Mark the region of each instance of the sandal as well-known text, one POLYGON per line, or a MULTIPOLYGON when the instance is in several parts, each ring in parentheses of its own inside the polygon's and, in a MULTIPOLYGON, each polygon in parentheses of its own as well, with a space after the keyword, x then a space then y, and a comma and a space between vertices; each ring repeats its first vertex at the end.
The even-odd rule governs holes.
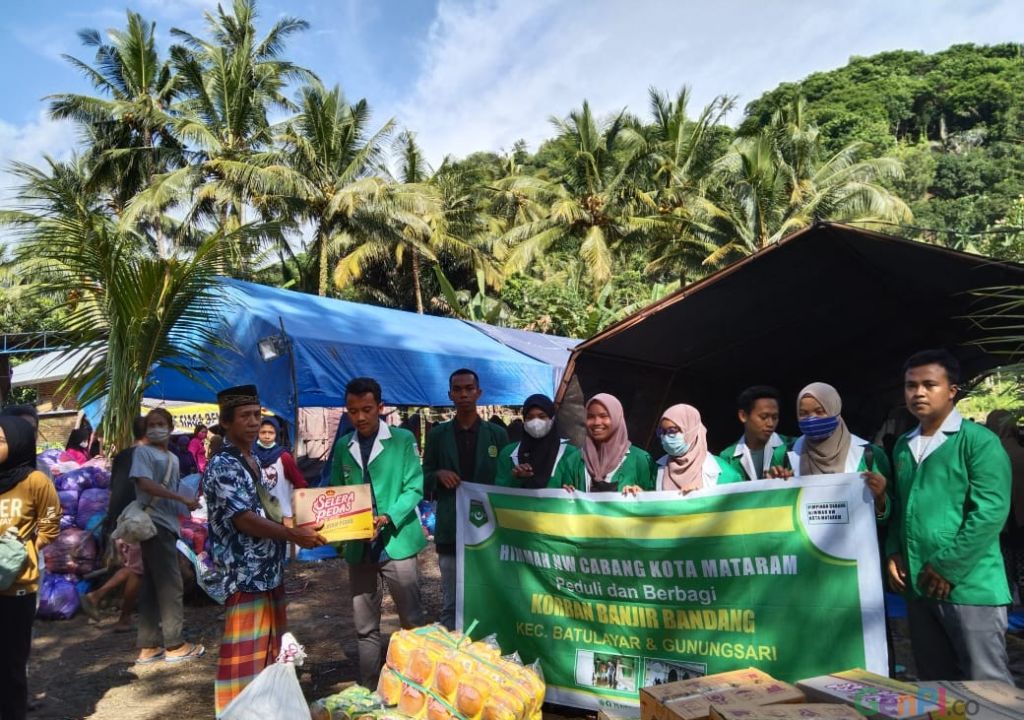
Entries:
POLYGON ((160 650, 159 652, 152 656, 144 658, 138 658, 134 661, 136 665, 143 665, 155 663, 163 659, 165 655, 165 650, 160 650))
POLYGON ((182 655, 165 655, 164 662, 171 663, 178 663, 200 658, 205 654, 205 647, 200 644, 192 644, 192 646, 188 652, 182 655))

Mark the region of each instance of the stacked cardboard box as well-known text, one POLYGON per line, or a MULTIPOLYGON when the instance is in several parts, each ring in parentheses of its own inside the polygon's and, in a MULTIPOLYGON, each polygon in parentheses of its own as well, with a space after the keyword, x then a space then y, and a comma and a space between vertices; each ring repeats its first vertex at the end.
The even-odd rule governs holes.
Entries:
POLYGON ((804 694, 795 687, 776 680, 769 675, 753 668, 741 670, 644 688, 640 692, 641 720, 708 720, 714 707, 719 709, 736 706, 757 706, 804 702, 804 694))
POLYGON ((787 705, 712 707, 710 720, 865 720, 862 715, 848 706, 836 704, 789 704, 787 705))
POLYGON ((1019 720, 1024 717, 1024 691, 999 682, 939 682, 903 683, 859 669, 855 669, 800 681, 796 684, 810 699, 821 702, 843 703, 856 709, 863 715, 874 720, 1019 720))

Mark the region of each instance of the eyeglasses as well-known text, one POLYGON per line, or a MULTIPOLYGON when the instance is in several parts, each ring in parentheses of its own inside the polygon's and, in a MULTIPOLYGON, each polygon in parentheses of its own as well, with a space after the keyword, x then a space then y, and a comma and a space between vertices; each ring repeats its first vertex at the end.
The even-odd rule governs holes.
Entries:
POLYGON ((656 435, 659 439, 666 436, 670 436, 670 437, 682 434, 684 432, 678 428, 673 428, 666 430, 659 427, 656 431, 656 435))

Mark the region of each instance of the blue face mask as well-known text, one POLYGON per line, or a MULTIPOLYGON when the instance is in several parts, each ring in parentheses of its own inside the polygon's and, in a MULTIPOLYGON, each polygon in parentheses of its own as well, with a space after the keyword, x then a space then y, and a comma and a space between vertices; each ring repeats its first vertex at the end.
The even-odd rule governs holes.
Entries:
POLYGON ((665 452, 672 457, 679 457, 685 455, 691 447, 685 439, 682 433, 670 434, 661 435, 661 444, 665 452))
POLYGON ((833 434, 838 427, 839 423, 839 416, 833 417, 807 417, 798 420, 798 424, 801 431, 805 436, 812 440, 817 441, 824 440, 833 434))

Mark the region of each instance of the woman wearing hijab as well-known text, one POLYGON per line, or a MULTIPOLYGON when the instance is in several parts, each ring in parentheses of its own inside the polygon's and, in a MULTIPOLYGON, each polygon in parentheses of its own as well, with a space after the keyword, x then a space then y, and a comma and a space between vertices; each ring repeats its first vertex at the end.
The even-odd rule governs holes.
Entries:
POLYGON ((198 424, 194 430, 193 435, 188 444, 188 451, 194 459, 199 473, 205 472, 207 460, 206 440, 208 435, 208 428, 202 424, 198 424))
POLYGON ((788 454, 790 469, 772 468, 772 477, 804 476, 839 473, 861 473, 875 500, 876 513, 881 520, 887 518, 890 508, 886 493, 887 478, 891 476, 891 466, 883 449, 851 433, 841 416, 842 402, 838 391, 831 385, 821 382, 808 384, 798 395, 797 414, 799 427, 802 433, 788 454))
POLYGON ((706 439, 707 431, 696 408, 685 404, 677 404, 667 409, 660 419, 657 435, 666 454, 658 460, 656 490, 677 490, 683 494, 720 484, 740 482, 745 479, 727 462, 709 452, 706 439))
POLYGON ((542 393, 528 396, 522 408, 523 437, 520 441, 511 443, 502 449, 499 456, 495 484, 500 486, 531 489, 558 488, 569 485, 574 486, 581 485, 586 472, 578 449, 571 445, 567 439, 559 437, 556 427, 554 402, 542 393))
POLYGON ((36 434, 38 434, 39 418, 37 409, 34 405, 28 404, 6 406, 0 413, 0 416, 18 417, 23 419, 31 425, 36 434))
POLYGON ((0 718, 25 718, 27 711, 27 667, 39 581, 39 550, 58 536, 61 508, 56 489, 47 476, 35 469, 35 433, 33 428, 22 418, 5 416, 0 418, 0 534, 13 527, 27 552, 26 562, 11 586, 0 591, 0 718))
POLYGON ((569 491, 604 492, 618 491, 627 494, 635 494, 642 490, 654 489, 655 466, 649 454, 630 442, 621 403, 612 395, 600 392, 586 403, 586 425, 587 435, 584 443, 583 456, 585 471, 579 482, 563 486, 569 491))
POLYGON ((69 436, 65 449, 58 457, 58 462, 75 462, 81 465, 85 464, 89 459, 89 453, 92 433, 90 428, 82 427, 72 431, 69 436))
POLYGON ((279 502, 286 525, 290 525, 294 516, 291 501, 291 493, 294 488, 304 488, 308 486, 292 456, 280 443, 280 424, 275 418, 267 417, 262 419, 256 443, 252 452, 260 465, 264 486, 279 502))

